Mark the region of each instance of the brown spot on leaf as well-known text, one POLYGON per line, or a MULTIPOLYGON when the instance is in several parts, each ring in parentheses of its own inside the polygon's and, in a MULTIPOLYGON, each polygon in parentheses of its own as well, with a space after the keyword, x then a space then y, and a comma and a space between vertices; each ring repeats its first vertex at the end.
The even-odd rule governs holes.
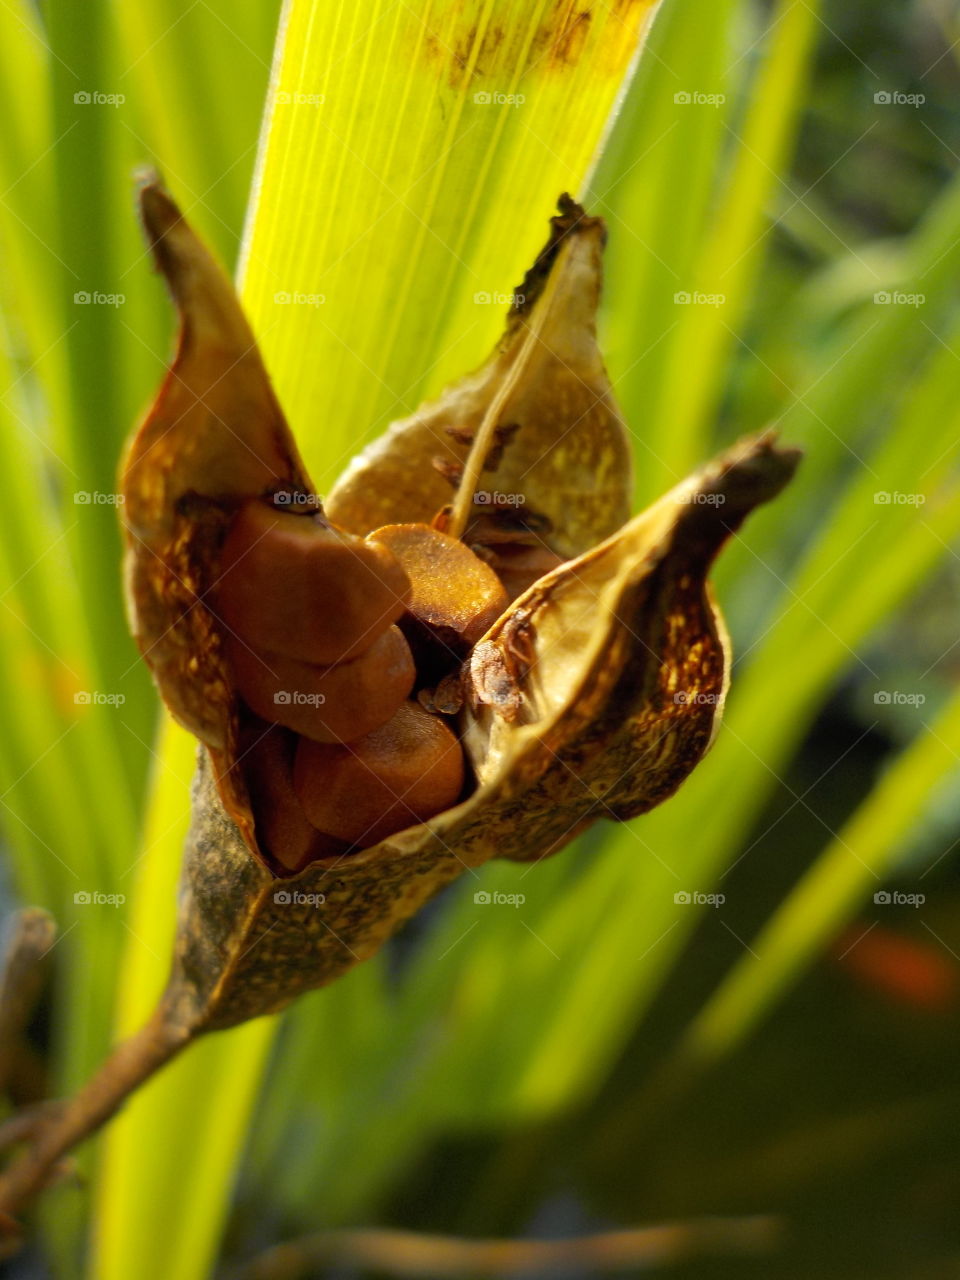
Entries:
POLYGON ((420 17, 409 27, 419 55, 441 70, 445 81, 453 91, 475 91, 486 86, 505 93, 523 89, 525 81, 557 74, 568 74, 588 58, 599 75, 618 76, 625 70, 638 42, 645 18, 655 0, 617 0, 613 7, 594 8, 578 0, 557 0, 531 24, 533 14, 520 8, 512 23, 472 20, 476 10, 463 5, 442 10, 429 27, 420 17), (456 18, 470 24, 459 29, 456 18))

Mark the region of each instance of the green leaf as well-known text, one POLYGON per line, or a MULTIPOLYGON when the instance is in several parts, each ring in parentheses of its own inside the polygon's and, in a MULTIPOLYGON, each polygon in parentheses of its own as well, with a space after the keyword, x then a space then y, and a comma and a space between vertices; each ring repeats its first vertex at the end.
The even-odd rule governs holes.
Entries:
POLYGON ((422 396, 480 361, 498 337, 511 292, 543 242, 559 193, 579 189, 654 3, 634 0, 618 10, 573 11, 507 0, 475 1, 425 14, 379 0, 360 6, 304 2, 291 4, 272 86, 243 263, 244 296, 270 370, 316 483, 326 487, 363 443, 395 417, 413 412, 422 396))
POLYGON ((957 778, 960 765, 960 694, 955 694, 945 709, 888 768, 881 780, 750 944, 749 952, 731 971, 691 1025, 683 1040, 682 1055, 700 1065, 734 1049, 754 1028, 778 997, 782 995, 884 878, 896 870, 912 827, 920 820, 936 789, 948 778, 957 778))

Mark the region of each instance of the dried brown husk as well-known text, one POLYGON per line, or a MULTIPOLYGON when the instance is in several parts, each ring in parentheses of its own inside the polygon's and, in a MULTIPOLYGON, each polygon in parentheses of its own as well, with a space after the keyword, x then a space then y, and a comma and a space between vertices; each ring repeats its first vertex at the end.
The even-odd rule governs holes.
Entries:
POLYGON ((500 428, 509 430, 505 447, 490 454, 479 487, 507 495, 523 495, 525 510, 535 515, 544 543, 565 559, 581 554, 618 529, 629 516, 632 472, 628 435, 597 345, 596 320, 600 295, 605 228, 601 219, 589 217, 567 196, 563 196, 546 245, 516 291, 503 336, 489 359, 478 369, 446 389, 441 396, 392 426, 349 465, 326 499, 326 511, 335 524, 356 533, 366 533, 383 524, 411 521, 430 523, 451 496, 446 474, 458 474, 465 464, 474 437, 492 401, 522 359, 524 373, 510 397, 500 428), (532 331, 536 340, 526 349, 532 331))
POLYGON ((461 466, 492 400, 519 360, 525 364, 504 413, 516 427, 496 460, 498 489, 518 485, 551 550, 574 556, 523 594, 476 646, 463 674, 462 737, 477 780, 465 803, 365 850, 315 863, 297 875, 281 877, 269 850, 260 849, 236 757, 238 705, 221 652, 221 627, 206 603, 216 582, 218 546, 239 500, 285 487, 313 493, 231 287, 162 189, 148 185, 141 200, 148 232, 182 317, 181 347, 156 404, 132 444, 124 476, 131 614, 139 642, 170 708, 201 740, 174 969, 166 1001, 182 1028, 221 1028, 279 1008, 369 956, 439 888, 492 857, 527 859, 555 851, 594 818, 640 814, 671 794, 704 754, 721 712, 728 670, 724 630, 704 584, 712 555, 753 506, 772 496, 788 479, 796 459, 766 436, 742 444, 627 523, 629 462, 626 435, 595 340, 604 226, 566 198, 491 360, 410 419, 395 425, 350 468, 325 505, 331 520, 361 534, 390 521, 431 520, 450 495, 446 480, 430 462, 441 446, 461 466))
POLYGON ((188 852, 176 983, 189 992, 189 1012, 208 1026, 223 1026, 281 1007, 300 993, 328 982, 372 953, 436 891, 467 869, 495 857, 528 860, 555 852, 588 822, 600 817, 624 819, 646 811, 672 794, 708 748, 719 718, 729 674, 725 630, 705 585, 705 573, 716 550, 753 505, 776 492, 789 476, 793 462, 765 436, 747 442, 675 490, 605 543, 535 584, 474 648, 467 685, 464 740, 479 783, 470 799, 432 820, 352 856, 317 864, 281 883, 255 861, 217 800, 208 764, 201 759, 188 852))
POLYGON ((169 709, 201 741, 172 972, 159 1008, 144 1030, 121 1046, 53 1124, 44 1127, 28 1155, 0 1178, 0 1209, 13 1209, 38 1189, 63 1151, 104 1121, 137 1085, 198 1034, 279 1010, 304 991, 326 984, 372 954, 431 896, 467 869, 496 857, 526 861, 556 852, 597 817, 624 819, 643 812, 672 794, 707 750, 721 713, 729 662, 724 628, 705 581, 713 555, 754 506, 773 497, 790 478, 798 458, 766 434, 742 442, 629 522, 628 441, 595 340, 604 226, 566 198, 491 360, 366 450, 330 495, 327 513, 340 527, 363 534, 387 522, 432 521, 450 498, 449 481, 476 462, 470 441, 492 426, 499 431, 475 478, 492 477, 499 491, 523 495, 523 519, 564 562, 521 594, 476 646, 462 672, 460 726, 476 785, 462 804, 367 849, 314 863, 295 876, 281 875, 271 850, 260 847, 237 753, 240 706, 223 653, 223 630, 210 607, 224 532, 242 500, 283 490, 307 497, 314 494, 232 287, 160 186, 145 186, 140 203, 150 242, 182 317, 179 348, 156 403, 130 445, 122 476, 130 624, 169 709))

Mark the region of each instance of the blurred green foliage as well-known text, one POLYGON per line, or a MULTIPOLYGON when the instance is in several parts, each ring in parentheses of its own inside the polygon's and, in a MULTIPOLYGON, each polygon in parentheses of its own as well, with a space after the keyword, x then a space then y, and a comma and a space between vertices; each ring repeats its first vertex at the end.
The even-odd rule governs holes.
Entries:
MULTIPOLYGON (((715 580, 739 657, 725 729, 695 777, 661 810, 622 829, 602 825, 543 866, 485 868, 482 885, 527 894, 522 912, 477 912, 474 881, 452 888, 379 958, 275 1020, 213 1039, 132 1110, 86 1167, 92 1189, 52 1195, 32 1258, 58 1275, 198 1277, 287 1235, 352 1222, 501 1235, 724 1213, 779 1212, 789 1223, 789 1244, 774 1258, 695 1264, 691 1277, 930 1277, 950 1275, 960 1249, 954 1208, 960 1176, 954 1141, 960 939, 957 668, 960 186, 955 5, 665 0, 603 156, 584 183, 585 145, 551 164, 518 110, 508 152, 488 137, 458 158, 460 174, 498 154, 568 181, 609 224, 604 329, 610 369, 635 436, 638 499, 648 499, 728 440, 772 421, 808 453, 796 485, 729 546, 715 580), (724 893, 722 908, 677 904, 677 892, 724 893), (926 897, 916 909, 872 900, 894 890, 926 897), (92 1202, 97 1248, 86 1261, 92 1202)), ((123 625, 115 512, 109 501, 122 439, 162 376, 173 321, 136 235, 128 176, 136 165, 157 164, 192 220, 229 263, 237 260, 278 15, 277 4, 113 7, 11 2, 0 11, 0 313, 2 346, 0 677, 5 715, 0 768, 7 899, 48 905, 63 931, 46 1041, 62 1089, 84 1076, 162 978, 190 766, 189 743, 155 733, 157 701, 123 625), (127 896, 125 909, 92 917, 73 895, 89 888, 127 896), (76 302, 84 292, 125 297, 120 306, 76 302), (122 94, 119 106, 75 97, 122 94)), ((440 387, 450 332, 415 311, 420 339, 405 385, 371 385, 338 438, 298 416, 304 447, 322 467, 381 426, 386 403, 440 387)), ((513 287, 550 210, 515 186, 495 196, 479 185, 469 196, 477 224, 464 260, 493 269, 484 229, 503 227, 499 290, 513 287)), ((287 67, 362 53, 370 80, 392 46, 362 26, 366 10, 332 6, 323 47, 286 46, 287 67)), ((334 375, 302 368, 296 326, 265 341, 283 399, 304 397, 307 376, 337 405, 334 375)), ((281 249, 307 275, 334 269, 297 238, 257 237, 269 188, 247 229, 266 280, 281 249)), ((465 196, 411 178, 409 210, 428 230, 447 225, 465 196)), ((480 360, 497 328, 489 316, 456 326, 458 361, 480 360)), ((291 138, 287 165, 308 167, 323 118, 291 138)), ((292 0, 290 38, 308 42, 313 5, 292 0)), ((343 154, 327 146, 309 181, 322 191, 343 154)), ((365 164, 378 173, 376 121, 367 123, 365 164)), ((428 256, 413 308, 425 308, 434 280, 428 256)), ((367 243, 359 260, 373 281, 380 264, 367 243)))

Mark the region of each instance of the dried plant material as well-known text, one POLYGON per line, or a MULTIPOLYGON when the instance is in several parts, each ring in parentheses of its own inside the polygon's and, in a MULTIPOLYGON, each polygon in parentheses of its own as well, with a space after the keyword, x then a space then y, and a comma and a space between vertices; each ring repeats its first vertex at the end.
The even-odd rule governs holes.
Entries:
POLYGON ((293 787, 294 760, 300 736, 281 725, 255 721, 247 725, 240 741, 241 756, 248 764, 251 806, 256 814, 261 841, 265 846, 274 850, 283 870, 294 873, 319 859, 341 857, 349 848, 348 844, 318 830, 308 819, 293 787))
POLYGON ((777 449, 771 434, 745 441, 670 492, 596 548, 554 570, 520 597, 473 650, 466 684, 469 700, 465 741, 479 779, 490 787, 517 768, 518 755, 539 756, 541 778, 557 780, 557 801, 572 817, 584 812, 623 819, 645 812, 671 795, 706 751, 719 721, 729 675, 728 643, 724 626, 704 581, 714 555, 753 507, 777 494, 797 464, 795 452, 777 449))
MULTIPOLYGON (((384 545, 355 539, 333 528, 317 511, 290 512, 288 502, 272 503, 256 500, 244 504, 233 518, 219 557, 214 608, 229 629, 243 634, 251 645, 312 664, 328 665, 358 658, 401 616, 409 601, 410 583, 401 565, 384 545)), ((280 491, 275 499, 287 499, 289 495, 280 491)))
POLYGON ((197 607, 211 587, 210 566, 231 514, 250 497, 274 493, 305 494, 311 492, 300 458, 269 383, 255 341, 228 279, 181 217, 179 209, 161 187, 149 183, 141 192, 142 216, 154 257, 168 284, 182 319, 178 350, 152 410, 132 441, 123 469, 124 519, 128 541, 127 586, 131 626, 170 710, 181 723, 213 750, 227 747, 232 696, 223 662, 220 627, 208 607, 197 607))
POLYGON ((774 1216, 716 1218, 666 1223, 583 1236, 548 1239, 468 1239, 386 1229, 328 1231, 296 1239, 269 1249, 241 1271, 237 1280, 307 1280, 332 1267, 375 1271, 384 1275, 429 1280, 482 1277, 550 1277, 611 1274, 637 1274, 699 1258, 769 1255, 782 1242, 784 1223, 774 1216))
POLYGON ((425 710, 418 702, 407 702, 380 728, 362 738, 343 745, 327 745, 301 738, 294 765, 294 788, 312 825, 354 846, 369 847, 406 828, 423 822, 450 807, 460 798, 464 783, 463 754, 456 737, 440 717, 425 710))
POLYGON ((493 510, 486 514, 473 516, 464 529, 463 540, 493 568, 511 600, 516 599, 536 581, 564 562, 562 558, 546 544, 534 514, 521 509, 493 510))
POLYGON ((443 677, 434 689, 424 688, 418 692, 418 700, 424 708, 433 714, 456 716, 463 707, 464 699, 461 675, 459 671, 443 677))
POLYGON ((493 569, 461 541, 426 525, 411 523, 390 525, 376 529, 367 539, 368 544, 386 547, 405 569, 412 584, 412 593, 402 625, 414 649, 428 650, 427 660, 439 661, 442 670, 466 655, 509 604, 507 593, 493 569))
MULTIPOLYGON (((166 703, 201 741, 172 974, 156 1015, 37 1136, 31 1149, 0 1178, 0 1211, 13 1212, 44 1184, 61 1155, 115 1111, 127 1094, 195 1036, 277 1010, 369 957, 442 886, 491 858, 536 859, 557 851, 597 817, 628 818, 671 795, 707 750, 721 713, 730 667, 723 627, 705 584, 712 557, 750 511, 786 485, 798 460, 767 434, 743 441, 626 524, 630 465, 625 434, 595 341, 603 226, 566 197, 492 361, 388 434, 352 467, 324 510, 303 470, 231 287, 163 191, 153 184, 142 192, 143 216, 154 251, 182 315, 181 346, 156 404, 131 445, 123 477, 131 622, 166 703), (250 609, 237 544, 261 545, 242 522, 268 518, 281 496, 315 522, 282 534, 364 560, 350 534, 382 548, 357 618, 374 598, 372 630, 423 624, 417 601, 440 601, 440 626, 455 618, 466 661, 438 675, 418 667, 413 693, 381 728, 344 744, 318 743, 276 726, 280 716, 255 696, 235 646, 286 643, 250 609), (476 595, 434 558, 407 554, 407 541, 450 549, 456 532, 466 544, 454 554, 491 588, 476 595), (512 602, 495 579, 504 546, 530 553, 525 572, 548 569, 512 602), (431 463, 439 448, 460 470, 452 507, 448 482, 431 463), (217 591, 225 566, 231 578, 231 635, 217 591), (478 488, 495 466, 497 494, 478 488), (397 589, 392 604, 381 588, 391 577, 397 589), (401 538, 385 526, 415 526, 401 538)), ((331 619, 318 587, 315 599, 276 605, 321 632, 331 619)), ((293 551, 291 581, 302 588, 316 559, 293 551)), ((342 658, 367 644, 355 627, 340 637, 342 658)), ((298 636, 294 662, 316 653, 314 636, 298 636)))
POLYGON ((410 647, 398 627, 391 626, 359 656, 331 666, 321 667, 271 652, 257 654, 245 642, 228 635, 225 648, 238 691, 249 708, 261 717, 286 726, 318 742, 347 742, 362 736, 386 723, 411 692, 417 676, 410 647))
POLYGON ((601 219, 589 217, 566 195, 559 215, 551 219, 551 236, 515 295, 504 336, 486 364, 388 431, 348 467, 325 501, 329 519, 340 527, 359 534, 387 524, 430 521, 449 500, 449 483, 433 466, 436 457, 456 467, 465 468, 476 435, 487 421, 489 437, 478 454, 480 483, 464 490, 480 515, 490 506, 524 504, 544 522, 546 546, 565 559, 582 553, 618 529, 629 516, 631 463, 626 431, 597 345, 596 324, 605 229, 601 219), (504 424, 512 430, 501 457, 491 451, 504 424), (489 414, 511 386, 502 422, 489 414), (510 382, 522 362, 522 381, 510 382))

